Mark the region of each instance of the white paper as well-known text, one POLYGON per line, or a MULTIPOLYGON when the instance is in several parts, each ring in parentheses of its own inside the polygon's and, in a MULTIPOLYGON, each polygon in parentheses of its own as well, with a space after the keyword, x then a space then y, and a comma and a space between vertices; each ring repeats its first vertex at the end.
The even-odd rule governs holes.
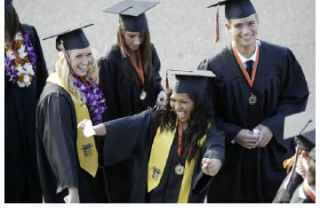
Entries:
POLYGON ((94 130, 92 125, 92 121, 90 120, 88 120, 85 122, 85 126, 83 132, 85 137, 89 138, 90 137, 96 134, 94 130))

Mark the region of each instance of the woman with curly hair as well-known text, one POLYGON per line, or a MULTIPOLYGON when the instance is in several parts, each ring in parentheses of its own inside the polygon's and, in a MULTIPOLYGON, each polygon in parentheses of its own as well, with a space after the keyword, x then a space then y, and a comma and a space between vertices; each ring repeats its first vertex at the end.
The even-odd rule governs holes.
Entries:
POLYGON ((20 23, 19 17, 12 3, 12 0, 5 0, 5 41, 4 45, 5 49, 4 59, 5 75, 5 158, 5 203, 25 203, 29 202, 36 203, 41 203, 42 199, 41 188, 36 167, 35 124, 35 114, 36 104, 43 88, 48 74, 41 46, 36 29, 30 25, 20 23))
POLYGON ((195 71, 191 72, 176 72, 177 83, 174 89, 169 91, 167 105, 162 109, 150 108, 141 113, 100 124, 90 127, 90 121, 84 120, 77 126, 88 136, 88 132, 97 135, 106 135, 104 143, 104 165, 113 165, 132 155, 134 159, 132 173, 132 188, 129 197, 129 202, 172 203, 203 202, 209 184, 212 176, 216 175, 222 164, 224 157, 224 134, 215 128, 215 124, 213 120, 213 106, 206 91, 207 81, 207 75, 214 75, 209 72, 195 71))
POLYGON ((97 145, 94 138, 85 138, 81 133, 77 131, 77 123, 86 118, 91 118, 94 124, 99 124, 102 120, 102 116, 106 108, 104 99, 102 93, 98 87, 98 72, 96 59, 90 48, 89 43, 82 29, 91 25, 87 25, 76 29, 67 31, 51 37, 57 37, 56 42, 56 47, 59 52, 56 58, 54 72, 48 77, 46 85, 41 95, 37 108, 37 144, 38 164, 41 183, 44 194, 44 198, 45 202, 67 202, 71 203, 78 202, 82 203, 95 202, 105 202, 103 180, 102 173, 98 167, 98 154, 97 145))

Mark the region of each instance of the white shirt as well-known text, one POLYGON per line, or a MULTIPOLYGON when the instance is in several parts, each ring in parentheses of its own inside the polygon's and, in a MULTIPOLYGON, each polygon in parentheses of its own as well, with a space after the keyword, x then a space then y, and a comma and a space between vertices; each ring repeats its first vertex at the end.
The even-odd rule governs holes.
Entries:
MULTIPOLYGON (((253 54, 250 58, 247 58, 244 56, 237 50, 238 55, 245 69, 247 69, 246 62, 250 60, 252 60, 254 63, 256 60, 257 48, 255 48, 255 50, 253 54)), ((256 45, 257 43, 260 47, 260 42, 258 39, 256 45)))

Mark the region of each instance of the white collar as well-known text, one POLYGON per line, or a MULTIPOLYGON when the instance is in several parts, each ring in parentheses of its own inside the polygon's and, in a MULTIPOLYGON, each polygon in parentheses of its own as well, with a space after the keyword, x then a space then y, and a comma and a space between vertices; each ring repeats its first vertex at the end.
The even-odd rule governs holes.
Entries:
MULTIPOLYGON (((246 61, 251 60, 255 62, 256 60, 257 48, 255 48, 255 50, 253 54, 250 58, 247 58, 244 56, 237 50, 238 55, 243 65, 244 64, 246 63, 246 61)), ((257 47, 257 43, 260 47, 260 42, 258 39, 256 45, 257 47)))

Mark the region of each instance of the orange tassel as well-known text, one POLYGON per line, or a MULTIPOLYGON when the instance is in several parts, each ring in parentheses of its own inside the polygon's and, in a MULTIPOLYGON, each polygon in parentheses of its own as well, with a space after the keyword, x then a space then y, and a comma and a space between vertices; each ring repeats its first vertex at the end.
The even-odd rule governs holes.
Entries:
POLYGON ((217 6, 216 19, 216 29, 214 41, 216 44, 219 40, 219 5, 217 6))
POLYGON ((291 157, 283 161, 282 166, 283 164, 283 168, 285 168, 287 173, 287 175, 290 171, 296 159, 296 154, 291 157))

